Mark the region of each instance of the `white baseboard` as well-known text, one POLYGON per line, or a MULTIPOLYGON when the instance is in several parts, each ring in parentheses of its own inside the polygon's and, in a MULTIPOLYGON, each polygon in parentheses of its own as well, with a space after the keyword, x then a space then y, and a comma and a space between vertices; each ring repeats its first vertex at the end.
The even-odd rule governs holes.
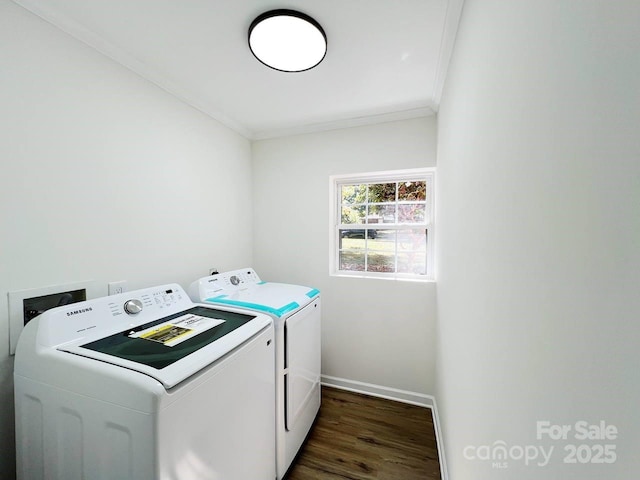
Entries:
POLYGON ((330 376, 321 375, 321 384, 327 386, 372 396, 401 402, 428 408, 432 410, 433 419, 438 451, 441 474, 441 480, 448 480, 448 475, 444 453, 442 433, 437 408, 435 397, 429 395, 377 385, 330 376))
POLYGON ((448 480, 448 473, 445 455, 444 446, 444 438, 442 434, 441 425, 437 405, 435 398, 433 398, 432 412, 437 445, 441 475, 441 480, 448 480))
POLYGON ((322 375, 320 384, 358 393, 362 393, 368 395, 415 405, 430 408, 434 405, 434 398, 429 395, 387 387, 367 383, 330 376, 322 375))

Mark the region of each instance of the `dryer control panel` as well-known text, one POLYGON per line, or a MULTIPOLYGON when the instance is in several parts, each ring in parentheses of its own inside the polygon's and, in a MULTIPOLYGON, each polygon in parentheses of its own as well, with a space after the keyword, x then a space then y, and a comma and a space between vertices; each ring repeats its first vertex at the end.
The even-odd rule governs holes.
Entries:
POLYGON ((246 268, 237 270, 220 273, 203 278, 192 284, 189 292, 193 298, 211 298, 222 295, 229 295, 239 291, 243 290, 261 282, 260 278, 252 268, 246 268))

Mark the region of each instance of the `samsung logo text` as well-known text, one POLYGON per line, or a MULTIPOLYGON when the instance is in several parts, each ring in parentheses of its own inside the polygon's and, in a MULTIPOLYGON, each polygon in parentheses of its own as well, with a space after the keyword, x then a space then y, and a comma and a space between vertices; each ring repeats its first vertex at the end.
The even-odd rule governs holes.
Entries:
POLYGON ((83 308, 76 310, 67 312, 66 314, 67 316, 71 316, 86 313, 92 311, 92 307, 85 307, 87 308, 83 308))

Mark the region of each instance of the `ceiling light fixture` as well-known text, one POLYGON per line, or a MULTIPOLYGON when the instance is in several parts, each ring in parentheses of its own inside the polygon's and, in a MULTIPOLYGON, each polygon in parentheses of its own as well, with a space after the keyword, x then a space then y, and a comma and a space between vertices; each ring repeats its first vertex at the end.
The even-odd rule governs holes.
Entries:
POLYGON ((309 16, 294 10, 279 9, 263 13, 254 20, 249 28, 248 37, 249 46, 253 54, 260 62, 273 69, 286 72, 302 72, 315 67, 324 59, 327 49, 327 40, 326 35, 319 23, 309 16))

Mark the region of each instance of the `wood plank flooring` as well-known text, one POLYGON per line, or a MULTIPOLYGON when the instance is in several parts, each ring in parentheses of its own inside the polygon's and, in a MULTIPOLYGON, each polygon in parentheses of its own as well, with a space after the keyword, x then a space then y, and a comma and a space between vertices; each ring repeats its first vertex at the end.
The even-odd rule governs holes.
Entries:
POLYGON ((326 387, 322 387, 322 405, 317 420, 306 442, 288 473, 286 480, 440 480, 440 474, 435 433, 430 409, 326 387))

